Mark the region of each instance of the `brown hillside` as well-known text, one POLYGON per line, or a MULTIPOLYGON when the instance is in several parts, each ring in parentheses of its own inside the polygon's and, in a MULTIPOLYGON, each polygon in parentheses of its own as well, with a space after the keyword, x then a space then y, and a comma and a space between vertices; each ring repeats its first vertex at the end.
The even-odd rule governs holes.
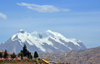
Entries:
POLYGON ((41 54, 40 57, 47 58, 48 58, 54 61, 61 62, 70 62, 72 64, 92 64, 90 63, 95 64, 100 64, 100 47, 95 47, 97 48, 93 48, 85 50, 78 50, 80 51, 72 50, 67 52, 57 53, 49 53, 41 54))

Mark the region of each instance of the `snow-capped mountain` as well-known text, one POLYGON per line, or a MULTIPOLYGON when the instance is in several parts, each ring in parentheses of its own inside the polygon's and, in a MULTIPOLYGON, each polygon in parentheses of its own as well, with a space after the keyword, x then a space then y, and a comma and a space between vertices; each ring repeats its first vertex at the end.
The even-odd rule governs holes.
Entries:
POLYGON ((82 49, 86 49, 86 48, 82 43, 80 40, 77 40, 73 38, 71 39, 69 39, 65 37, 59 33, 51 31, 52 30, 48 30, 45 32, 35 32, 37 31, 30 33, 29 33, 25 31, 22 29, 18 32, 16 33, 18 34, 15 34, 9 39, 5 42, 1 44, 0 45, 0 50, 4 50, 6 49, 11 53, 16 52, 14 53, 19 53, 22 49, 23 45, 26 44, 27 48, 30 52, 34 53, 34 51, 37 51, 39 53, 44 53, 59 52, 65 52, 73 49, 78 50, 82 49))

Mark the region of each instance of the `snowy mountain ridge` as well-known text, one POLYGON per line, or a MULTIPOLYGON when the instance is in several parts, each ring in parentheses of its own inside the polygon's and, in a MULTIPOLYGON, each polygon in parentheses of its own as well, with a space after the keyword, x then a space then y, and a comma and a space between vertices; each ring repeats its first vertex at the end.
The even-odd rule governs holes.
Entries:
MULTIPOLYGON (((19 42, 21 46, 22 46, 27 43, 29 47, 30 46, 33 47, 33 46, 37 49, 38 49, 39 52, 54 52, 55 49, 57 52, 61 51, 64 52, 62 51, 67 51, 71 50, 76 48, 76 50, 81 49, 85 49, 86 48, 82 43, 80 40, 77 40, 73 38, 74 39, 69 39, 60 34, 61 33, 54 32, 50 30, 48 30, 44 32, 39 32, 33 31, 35 32, 29 33, 27 32, 22 29, 18 32, 16 33, 18 34, 14 34, 10 39, 10 41, 14 43, 15 42, 17 41, 17 45, 19 42), (64 47, 65 50, 63 50, 64 47), (73 47, 74 45, 74 48, 73 47)), ((3 43, 4 45, 7 41, 4 43, 3 43)))

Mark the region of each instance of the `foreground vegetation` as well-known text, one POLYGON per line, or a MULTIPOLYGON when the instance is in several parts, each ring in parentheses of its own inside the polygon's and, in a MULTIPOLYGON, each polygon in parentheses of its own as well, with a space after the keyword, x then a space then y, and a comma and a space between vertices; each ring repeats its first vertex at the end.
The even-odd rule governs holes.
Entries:
POLYGON ((5 52, 2 52, 1 50, 0 55, 0 64, 46 64, 50 63, 46 61, 46 60, 38 58, 39 57, 37 51, 35 51, 33 56, 32 57, 31 52, 28 51, 26 45, 24 43, 23 50, 21 50, 21 52, 16 55, 15 53, 11 54, 8 53, 6 49, 5 52))
POLYGON ((1 59, 6 60, 15 60, 16 57, 17 60, 21 60, 25 58, 27 59, 38 58, 38 54, 36 50, 34 53, 34 56, 32 56, 31 52, 28 51, 26 46, 25 43, 22 51, 21 49, 21 52, 16 55, 15 53, 11 54, 9 52, 8 53, 6 49, 5 52, 0 52, 0 60, 3 60, 1 59))
POLYGON ((0 64, 47 64, 44 62, 40 59, 37 60, 37 62, 35 58, 34 60, 26 60, 14 61, 1 61, 0 64))

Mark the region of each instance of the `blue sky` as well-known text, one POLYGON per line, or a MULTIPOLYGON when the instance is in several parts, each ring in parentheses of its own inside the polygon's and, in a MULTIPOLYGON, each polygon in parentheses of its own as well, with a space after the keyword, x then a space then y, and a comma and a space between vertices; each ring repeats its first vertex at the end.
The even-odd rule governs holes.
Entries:
POLYGON ((26 31, 30 33, 34 31, 45 32, 46 30, 50 30, 61 33, 63 35, 67 38, 76 38, 77 40, 81 40, 86 47, 89 48, 100 46, 100 4, 100 0, 8 0, 1 0, 0 3, 0 43, 4 42, 10 38, 13 34, 17 33, 20 29, 24 29, 26 31))

